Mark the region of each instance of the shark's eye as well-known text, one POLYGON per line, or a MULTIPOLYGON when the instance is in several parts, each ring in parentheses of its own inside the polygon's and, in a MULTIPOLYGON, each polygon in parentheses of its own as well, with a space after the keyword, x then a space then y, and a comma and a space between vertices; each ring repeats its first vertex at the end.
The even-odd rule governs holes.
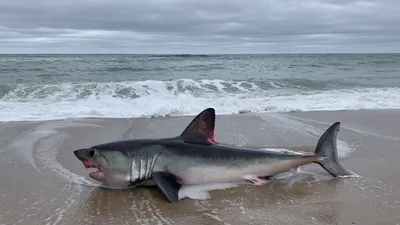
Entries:
POLYGON ((92 148, 90 151, 89 149, 88 155, 90 158, 94 156, 95 152, 92 148))

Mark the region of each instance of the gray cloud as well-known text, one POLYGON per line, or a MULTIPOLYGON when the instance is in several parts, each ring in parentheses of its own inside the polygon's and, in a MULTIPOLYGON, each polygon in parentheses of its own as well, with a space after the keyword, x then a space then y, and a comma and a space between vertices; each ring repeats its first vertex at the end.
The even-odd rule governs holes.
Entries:
POLYGON ((134 0, 107 1, 103 0, 38 0, 33 2, 29 0, 20 0, 16 1, 0 1, 0 53, 55 53, 60 52, 73 53, 248 53, 303 52, 400 52, 400 13, 400 2, 395 0, 245 0, 134 0))

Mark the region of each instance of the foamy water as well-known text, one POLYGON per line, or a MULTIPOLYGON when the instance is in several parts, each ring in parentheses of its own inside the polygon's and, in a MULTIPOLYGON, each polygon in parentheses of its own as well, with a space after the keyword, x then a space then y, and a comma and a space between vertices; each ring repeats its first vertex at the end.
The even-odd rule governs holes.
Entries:
POLYGON ((255 112, 278 112, 301 111, 330 110, 400 108, 400 88, 363 88, 320 90, 296 90, 284 83, 278 81, 269 83, 270 88, 262 86, 258 83, 247 81, 209 80, 200 80, 182 79, 171 81, 158 81, 154 80, 127 82, 89 83, 67 83, 43 85, 18 85, 12 88, 0 98, 0 121, 21 121, 92 117, 155 117, 166 116, 195 115, 204 109, 210 107, 216 108, 218 114, 231 114, 255 112))

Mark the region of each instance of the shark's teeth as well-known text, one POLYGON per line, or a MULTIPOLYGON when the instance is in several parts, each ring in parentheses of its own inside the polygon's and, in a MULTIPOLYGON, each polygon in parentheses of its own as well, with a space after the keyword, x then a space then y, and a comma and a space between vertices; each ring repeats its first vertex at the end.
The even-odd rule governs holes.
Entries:
POLYGON ((83 160, 82 163, 84 164, 85 168, 98 168, 97 162, 96 164, 95 162, 88 160, 83 160))

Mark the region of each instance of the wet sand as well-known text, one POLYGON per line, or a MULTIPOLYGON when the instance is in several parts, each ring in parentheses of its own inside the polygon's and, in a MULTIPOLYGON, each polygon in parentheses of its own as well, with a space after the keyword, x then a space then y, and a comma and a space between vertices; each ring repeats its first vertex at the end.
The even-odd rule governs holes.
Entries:
POLYGON ((276 113, 250 115, 217 115, 215 138, 223 144, 260 148, 274 147, 307 150, 313 149, 320 135, 335 121, 341 121, 342 125, 338 137, 339 141, 338 146, 342 162, 345 167, 358 174, 362 178, 334 179, 316 164, 301 168, 313 174, 299 174, 303 178, 274 181, 262 186, 242 185, 231 189, 210 191, 211 199, 205 200, 184 199, 176 204, 167 203, 156 188, 149 187, 130 190, 111 190, 91 186, 94 182, 88 178, 88 172, 72 153, 74 149, 82 148, 105 142, 133 138, 167 137, 180 134, 193 117, 180 117, 149 119, 145 118, 127 119, 83 119, 31 122, 0 123, 0 224, 201 224, 363 224, 400 224, 400 166, 398 162, 400 158, 400 110, 364 110, 356 111, 276 113))

